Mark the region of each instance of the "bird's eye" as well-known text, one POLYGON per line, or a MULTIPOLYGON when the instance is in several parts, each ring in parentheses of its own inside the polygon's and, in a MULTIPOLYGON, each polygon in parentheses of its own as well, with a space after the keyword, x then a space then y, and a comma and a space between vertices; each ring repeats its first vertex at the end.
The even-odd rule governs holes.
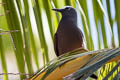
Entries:
POLYGON ((66 10, 70 10, 71 8, 70 7, 66 7, 66 10))
POLYGON ((66 9, 69 9, 67 6, 66 9))

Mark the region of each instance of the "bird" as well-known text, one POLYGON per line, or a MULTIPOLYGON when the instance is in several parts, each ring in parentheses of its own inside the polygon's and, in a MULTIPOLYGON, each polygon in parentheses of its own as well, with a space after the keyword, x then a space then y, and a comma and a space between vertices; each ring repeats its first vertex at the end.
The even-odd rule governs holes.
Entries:
MULTIPOLYGON (((62 15, 62 17, 60 21, 56 32, 54 36, 54 50, 57 56, 59 56, 71 51, 81 48, 84 48, 84 43, 85 39, 84 41, 84 36, 82 32, 79 28, 77 24, 77 13, 75 9, 71 6, 65 6, 65 7, 58 9, 59 8, 55 8, 51 9, 57 12, 60 12, 62 15)), ((90 76, 94 78, 97 79, 97 76, 93 74, 90 76)))
POLYGON ((54 36, 54 49, 57 56, 59 56, 70 51, 80 48, 84 46, 83 44, 84 38, 82 31, 78 28, 77 23, 77 13, 75 9, 70 6, 66 6, 66 7, 59 9, 53 9, 53 10, 61 13, 62 15, 62 19, 60 20, 58 28, 54 36))

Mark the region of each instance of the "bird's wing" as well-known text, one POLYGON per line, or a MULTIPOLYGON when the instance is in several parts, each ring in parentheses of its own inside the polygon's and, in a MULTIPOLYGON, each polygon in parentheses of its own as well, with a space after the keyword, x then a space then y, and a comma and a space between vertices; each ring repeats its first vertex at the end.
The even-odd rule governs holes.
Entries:
POLYGON ((57 56, 59 56, 58 45, 58 43, 57 32, 54 36, 54 49, 57 56))
POLYGON ((83 43, 82 47, 85 48, 86 42, 84 41, 86 41, 82 32, 80 28, 79 27, 80 35, 81 35, 83 39, 83 43))

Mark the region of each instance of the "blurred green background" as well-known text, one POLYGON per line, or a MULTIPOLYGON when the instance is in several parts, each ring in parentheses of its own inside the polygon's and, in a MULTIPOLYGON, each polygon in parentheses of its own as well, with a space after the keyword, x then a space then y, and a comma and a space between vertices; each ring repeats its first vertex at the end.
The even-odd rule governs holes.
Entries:
MULTIPOLYGON (((95 50, 107 48, 112 48, 119 47, 120 39, 120 14, 119 16, 120 10, 120 4, 119 6, 120 1, 118 0, 0 0, 0 74, 5 73, 18 73, 22 74, 23 73, 27 73, 31 74, 37 71, 45 64, 51 60, 56 57, 53 47, 53 39, 59 22, 61 18, 61 15, 51 10, 53 8, 61 8, 67 5, 73 6, 77 11, 78 13, 78 25, 84 34, 86 43, 85 45, 87 49, 91 50, 95 50)), ((20 75, 22 76, 10 74, 8 75, 0 75, 0 80, 2 79, 5 80, 12 79, 12 80, 21 79, 21 80, 27 76, 25 75, 20 75)))

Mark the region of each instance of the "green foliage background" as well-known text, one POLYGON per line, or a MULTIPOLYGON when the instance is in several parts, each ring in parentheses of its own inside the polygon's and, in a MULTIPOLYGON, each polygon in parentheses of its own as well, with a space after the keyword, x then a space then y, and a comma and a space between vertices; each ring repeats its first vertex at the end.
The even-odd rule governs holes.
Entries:
MULTIPOLYGON (((100 49, 105 48, 112 48, 119 47, 120 39, 120 14, 119 16, 120 10, 120 4, 119 6, 120 1, 118 0, 114 0, 113 2, 115 9, 115 15, 114 19, 112 16, 111 5, 110 0, 106 0, 105 1, 106 9, 102 2, 105 0, 103 0, 0 0, 0 63, 1 61, 0 66, 1 70, 0 73, 8 73, 10 68, 9 67, 8 54, 13 54, 14 56, 15 57, 11 57, 16 61, 17 67, 19 73, 27 73, 31 74, 38 70, 43 65, 48 62, 52 59, 56 57, 53 50, 53 41, 54 33, 55 33, 59 22, 61 17, 61 15, 52 11, 51 9, 54 8, 61 8, 66 5, 70 5, 74 7, 79 12, 78 17, 80 17, 82 25, 82 29, 84 33, 86 42, 86 47, 90 50, 100 49), (94 19, 91 19, 90 18, 88 14, 92 12, 87 9, 89 9, 88 2, 92 2, 93 11, 94 17, 94 19), (94 20, 93 21, 95 24, 95 29, 91 29, 93 28, 90 22, 90 20, 94 20), (93 30, 97 31, 96 32, 97 37, 93 37, 96 36, 92 34, 93 30), (97 42, 97 44, 94 43, 94 39, 92 38, 96 38, 97 42), (115 31, 114 28, 115 27, 117 28, 115 31), (109 44, 109 38, 111 42, 109 44), (118 31, 115 35, 116 30, 118 31), (10 33, 9 31, 14 31, 10 33), (94 48, 97 46, 99 48, 94 48), (113 25, 117 24, 117 26, 113 25), (108 31, 109 33, 106 32, 108 31), (52 58, 50 57, 53 56, 52 58)), ((0 76, 0 79, 8 80, 8 75, 2 75, 3 77, 0 76)), ((26 75, 20 75, 20 79, 22 79, 26 77, 26 75)), ((108 65, 106 66, 110 66, 115 64, 117 63, 112 63, 108 65)))

